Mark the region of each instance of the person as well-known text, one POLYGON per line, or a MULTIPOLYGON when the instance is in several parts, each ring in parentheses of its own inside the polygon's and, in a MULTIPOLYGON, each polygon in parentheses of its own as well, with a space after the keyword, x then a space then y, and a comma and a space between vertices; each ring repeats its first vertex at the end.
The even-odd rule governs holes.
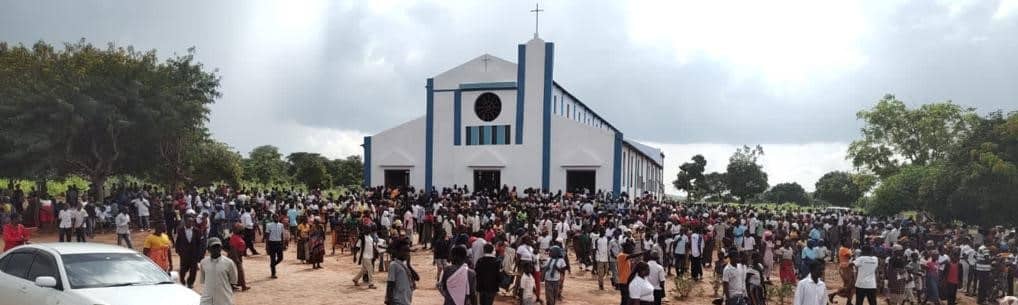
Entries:
POLYGON ((71 242, 71 238, 73 231, 73 225, 76 218, 76 214, 74 209, 64 204, 60 205, 64 208, 59 211, 58 216, 59 221, 58 225, 59 239, 60 242, 71 242))
POLYGON ((826 292, 826 286, 821 277, 823 273, 823 263, 820 261, 812 261, 809 266, 810 271, 809 276, 799 281, 796 286, 793 298, 793 305, 826 305, 828 300, 825 300, 826 292))
POLYGON ((748 272, 747 267, 743 265, 740 253, 734 249, 730 252, 729 259, 729 263, 724 268, 722 276, 722 284, 726 305, 748 305, 748 293, 746 285, 746 281, 748 272))
POLYGON ((254 246, 255 242, 255 228, 254 217, 252 208, 246 208, 243 213, 240 217, 241 223, 243 227, 243 236, 245 244, 247 248, 244 251, 244 256, 248 255, 247 254, 247 250, 250 250, 251 255, 259 255, 254 246))
POLYGON ((542 269, 543 270, 542 277, 545 287, 546 305, 555 305, 562 289, 563 272, 565 271, 567 266, 561 248, 557 246, 553 246, 549 248, 550 257, 549 259, 542 269))
POLYGON ((29 233, 21 223, 21 219, 20 215, 16 215, 11 218, 11 222, 4 225, 3 227, 4 253, 15 247, 28 243, 30 238, 29 233))
POLYGON ((398 239, 390 244, 390 249, 393 259, 390 263, 387 280, 385 299, 384 304, 389 305, 408 305, 412 304, 412 296, 413 292, 416 288, 416 283, 419 277, 408 262, 409 258, 410 246, 406 239, 398 239))
POLYGON ((950 261, 946 266, 944 272, 944 297, 947 301, 947 305, 955 305, 957 302, 957 292, 961 284, 963 276, 962 275, 962 268, 957 253, 951 253, 950 261))
POLYGON ((657 263, 658 255, 652 252, 648 256, 647 263, 649 270, 649 274, 644 278, 654 287, 653 296, 653 303, 656 305, 661 305, 663 299, 665 295, 665 287, 666 274, 663 266, 657 263))
POLYGON ((150 206, 150 202, 141 195, 138 195, 132 202, 136 209, 137 213, 139 217, 139 228, 146 231, 150 230, 149 225, 149 218, 150 214, 149 210, 150 206))
POLYGON ((442 271, 447 265, 448 256, 450 251, 449 242, 446 238, 445 231, 439 227, 434 234, 434 240, 431 241, 433 256, 433 265, 437 267, 436 278, 436 287, 437 287, 442 275, 442 271))
POLYGON ((115 218, 115 222, 117 238, 117 243, 119 247, 122 243, 126 244, 127 248, 133 248, 131 239, 130 228, 129 229, 130 221, 130 217, 127 213, 126 209, 120 209, 119 212, 115 218))
POLYGON ((702 271, 704 262, 702 260, 702 255, 707 252, 709 257, 709 251, 705 251, 705 241, 703 235, 700 233, 702 229, 696 229, 690 238, 691 248, 689 256, 690 257, 691 275, 695 281, 701 281, 703 272, 702 271))
POLYGON ((864 298, 866 298, 869 305, 877 305, 876 298, 877 289, 876 272, 878 265, 878 260, 874 255, 874 250, 872 246, 868 245, 863 245, 860 256, 850 262, 856 268, 855 295, 855 305, 861 305, 864 298))
POLYGON ((287 243, 284 237, 284 225, 278 221, 281 217, 272 217, 272 222, 266 225, 265 235, 264 238, 266 241, 266 251, 270 257, 270 269, 271 273, 270 278, 275 279, 277 278, 276 267, 283 259, 283 252, 287 243))
POLYGON ((646 280, 650 273, 648 264, 643 262, 638 262, 633 265, 632 272, 626 281, 627 282, 628 302, 624 305, 649 305, 654 304, 654 286, 646 280))
POLYGON ((297 258, 302 264, 307 262, 308 258, 307 259, 308 246, 307 248, 308 241, 310 237, 311 225, 309 224, 310 220, 303 216, 298 218, 299 223, 297 229, 297 258))
POLYGON ((477 279, 477 289, 480 305, 492 305, 499 288, 501 273, 501 268, 494 254, 494 246, 491 244, 485 244, 483 249, 484 253, 475 266, 475 270, 477 279))
POLYGON ((204 232, 195 226, 195 220, 192 215, 187 215, 184 226, 178 229, 174 243, 175 250, 180 259, 180 282, 190 288, 192 288, 196 277, 198 264, 204 255, 204 232))
MULTIPOLYGON (((520 296, 522 305, 532 305, 536 304, 535 280, 530 272, 521 272, 519 282, 519 286, 521 291, 520 296)), ((524 270, 532 270, 533 266, 531 261, 520 261, 519 269, 524 270)))
POLYGON ((250 289, 250 287, 246 285, 246 280, 243 265, 243 258, 247 251, 246 238, 246 228, 241 224, 235 224, 232 234, 228 241, 229 251, 227 252, 229 257, 235 264, 237 271, 237 286, 239 286, 241 291, 246 291, 250 289))
POLYGON ((171 241, 165 233, 165 227, 161 224, 156 226, 155 232, 149 235, 145 240, 143 244, 143 253, 159 266, 165 271, 168 272, 172 271, 171 241))
POLYGON ((75 206, 73 213, 74 220, 72 225, 76 243, 77 242, 86 242, 86 222, 88 215, 84 208, 79 206, 75 206))
POLYGON ((779 259, 779 277, 782 284, 791 284, 796 282, 796 278, 793 259, 795 258, 794 251, 791 246, 792 242, 786 240, 782 247, 776 250, 775 249, 775 254, 779 259))
POLYGON ((222 250, 223 246, 221 240, 217 237, 210 237, 208 243, 208 250, 209 256, 202 259, 199 264, 200 275, 200 279, 203 284, 202 294, 200 300, 200 305, 233 305, 233 286, 238 283, 238 276, 236 267, 232 260, 222 256, 222 250))
POLYGON ((938 254, 936 250, 925 253, 927 258, 924 263, 925 277, 925 286, 929 289, 925 289, 927 302, 935 304, 940 304, 940 269, 940 265, 937 261, 938 254))
POLYGON ((681 277, 685 274, 686 270, 685 264, 687 255, 687 248, 690 248, 689 243, 689 239, 686 234, 686 229, 682 228, 679 234, 675 237, 674 242, 674 250, 672 251, 674 256, 674 260, 673 264, 675 267, 677 276, 681 277))
POLYGON ((467 248, 461 245, 452 247, 450 255, 450 264, 443 272, 440 290, 444 298, 444 305, 461 305, 470 304, 470 301, 475 293, 476 281, 476 273, 467 266, 467 248))
POLYGON ((362 232, 357 243, 358 248, 353 255, 354 263, 360 265, 360 270, 353 279, 354 286, 359 286, 359 281, 365 276, 369 289, 375 289, 375 285, 373 283, 373 266, 372 262, 376 255, 377 255, 376 242, 369 229, 365 228, 362 232))
POLYGON ((312 264, 312 269, 322 269, 321 263, 323 262, 325 253, 325 230, 323 225, 319 220, 318 216, 315 216, 314 219, 309 236, 307 247, 308 247, 308 263, 312 264))
POLYGON ((606 236, 604 229, 600 229, 599 236, 594 243, 595 269, 599 290, 604 290, 604 279, 609 272, 609 253, 610 241, 608 236, 606 236))
POLYGON ((843 284, 841 288, 829 295, 828 300, 833 304, 837 302, 834 299, 835 296, 840 296, 846 298, 846 305, 852 305, 852 299, 854 295, 855 272, 851 263, 851 259, 853 255, 852 244, 852 239, 845 239, 839 248, 837 255, 839 273, 843 284))

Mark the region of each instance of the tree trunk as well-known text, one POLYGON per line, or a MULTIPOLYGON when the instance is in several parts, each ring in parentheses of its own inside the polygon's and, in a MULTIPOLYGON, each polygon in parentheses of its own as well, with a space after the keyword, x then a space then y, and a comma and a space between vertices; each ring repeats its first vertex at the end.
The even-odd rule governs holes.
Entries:
POLYGON ((97 202, 101 202, 105 200, 106 196, 105 191, 105 184, 109 177, 105 175, 96 175, 91 177, 91 183, 92 183, 90 192, 95 196, 94 200, 97 202))

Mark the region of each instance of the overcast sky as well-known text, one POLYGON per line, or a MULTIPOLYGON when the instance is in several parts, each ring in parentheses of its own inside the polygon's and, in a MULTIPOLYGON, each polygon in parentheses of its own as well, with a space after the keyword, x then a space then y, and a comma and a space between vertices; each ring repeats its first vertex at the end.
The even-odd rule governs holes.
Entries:
MULTIPOLYGON (((736 146, 762 144, 767 154, 762 160, 773 184, 795 180, 811 191, 817 178, 829 170, 852 168, 844 157, 847 144, 860 135, 855 113, 875 103, 884 93, 893 93, 911 105, 948 100, 986 112, 1018 109, 1018 0, 910 1, 886 0, 854 1, 542 1, 540 36, 556 44, 555 79, 630 137, 662 148, 666 155, 666 181, 672 181, 679 165, 698 152, 708 157, 708 170, 722 170, 736 146)), ((213 107, 210 126, 214 136, 245 154, 258 144, 278 145, 284 152, 309 151, 335 157, 361 153, 360 138, 424 115, 424 80, 486 52, 515 62, 516 45, 533 37, 533 4, 522 1, 124 1, 65 0, 61 1, 0 0, 0 40, 15 43, 87 41, 102 45, 111 42, 170 55, 196 47, 198 60, 221 74, 223 96, 213 107)))

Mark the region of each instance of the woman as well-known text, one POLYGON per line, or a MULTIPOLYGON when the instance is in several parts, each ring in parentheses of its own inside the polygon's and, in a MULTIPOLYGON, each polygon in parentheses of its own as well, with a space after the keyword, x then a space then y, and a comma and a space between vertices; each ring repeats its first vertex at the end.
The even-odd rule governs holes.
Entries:
POLYGON ((791 246, 791 241, 786 241, 775 253, 778 257, 780 261, 779 268, 779 276, 782 284, 796 284, 796 279, 793 260, 794 256, 794 251, 791 246))
POLYGON ((309 237, 311 228, 308 222, 306 217, 302 216, 298 220, 297 232, 298 236, 297 243, 297 258, 302 264, 307 262, 307 244, 309 237))
POLYGON ((475 275, 473 270, 470 270, 466 263, 467 259, 467 248, 460 246, 456 246, 451 249, 450 258, 451 264, 442 273, 441 288, 440 290, 444 298, 444 305, 462 305, 469 304, 472 297, 470 283, 474 282, 475 275))
POLYGON ((165 226, 161 224, 156 226, 155 232, 151 234, 144 240, 143 253, 147 256, 163 270, 167 272, 172 271, 172 257, 170 253, 171 245, 172 245, 169 238, 165 233, 165 226))
POLYGON ((21 223, 20 215, 15 215, 11 218, 11 222, 4 225, 3 228, 3 238, 5 246, 3 252, 6 252, 11 249, 29 242, 29 233, 21 223))
POLYGON ((312 264, 312 269, 322 269, 321 264, 323 261, 325 253, 325 230, 323 224, 320 222, 318 217, 315 217, 310 235, 308 244, 309 252, 308 262, 312 264))
POLYGON ((770 226, 768 226, 768 230, 764 234, 764 245, 762 262, 763 264, 763 279, 766 283, 770 283, 770 277, 773 266, 775 261, 774 250, 775 245, 774 241, 774 237, 770 230, 770 226))
POLYGON ((852 305, 852 299, 854 295, 855 271, 850 263, 854 253, 852 249, 853 243, 851 239, 845 239, 838 251, 838 268, 843 285, 839 290, 829 295, 829 300, 832 304, 836 303, 833 297, 837 296, 845 297, 848 305, 852 305))
POLYGON ((650 305, 654 304, 654 286, 645 279, 650 274, 649 265, 643 262, 639 262, 633 267, 633 271, 629 277, 628 281, 629 305, 650 305))
POLYGON ((244 237, 244 226, 238 223, 232 228, 232 234, 228 241, 229 247, 228 256, 235 264, 237 272, 237 285, 240 287, 241 291, 246 291, 250 289, 246 284, 245 275, 243 265, 243 257, 246 251, 247 246, 244 237))
POLYGON ((940 265, 937 261, 937 251, 935 250, 926 254, 927 257, 924 265, 926 273, 926 288, 927 302, 930 302, 934 304, 940 304, 940 294, 939 296, 940 288, 940 265))

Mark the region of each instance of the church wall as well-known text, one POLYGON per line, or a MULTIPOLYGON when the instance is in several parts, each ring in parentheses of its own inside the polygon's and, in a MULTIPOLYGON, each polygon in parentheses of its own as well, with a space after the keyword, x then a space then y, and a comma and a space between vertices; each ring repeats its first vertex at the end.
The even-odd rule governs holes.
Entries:
POLYGON ((369 167, 371 171, 371 186, 384 185, 384 169, 397 169, 389 166, 394 165, 404 166, 409 163, 413 167, 400 167, 410 170, 410 183, 418 188, 424 185, 424 168, 423 164, 424 148, 425 118, 421 117, 372 136, 371 147, 372 163, 369 167))
POLYGON ((550 187, 550 191, 554 192, 566 189, 566 171, 572 169, 596 169, 596 188, 608 192, 612 191, 614 148, 614 132, 594 127, 560 116, 552 116, 550 187))

